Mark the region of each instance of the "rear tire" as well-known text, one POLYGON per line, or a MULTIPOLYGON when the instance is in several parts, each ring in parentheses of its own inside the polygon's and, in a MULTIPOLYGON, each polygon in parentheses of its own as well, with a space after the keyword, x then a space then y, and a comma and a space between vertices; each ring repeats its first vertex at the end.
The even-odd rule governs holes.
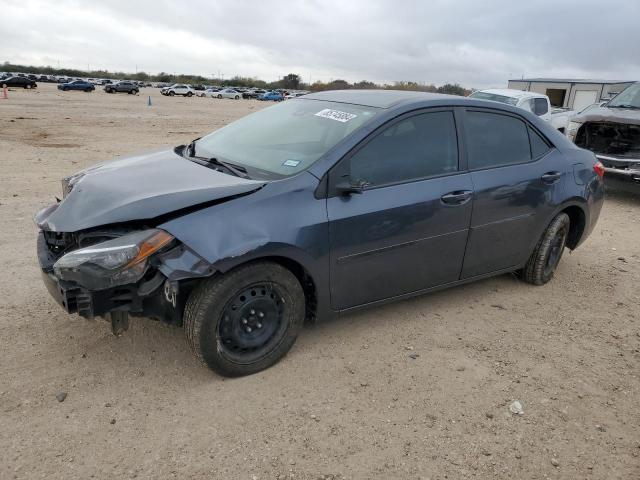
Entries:
POLYGON ((259 262, 242 266, 224 275, 204 280, 191 293, 186 305, 184 315, 184 328, 189 345, 196 356, 210 368, 224 376, 234 377, 252 374, 268 368, 285 356, 295 341, 303 325, 305 314, 305 295, 296 277, 288 270, 277 264, 269 262, 259 262))
POLYGON ((543 234, 531 255, 526 265, 519 273, 521 279, 528 283, 536 285, 542 285, 551 280, 565 248, 570 226, 570 221, 569 216, 565 213, 559 213, 552 221, 543 234))
POLYGON ((234 98, 237 100, 240 98, 237 94, 234 98))

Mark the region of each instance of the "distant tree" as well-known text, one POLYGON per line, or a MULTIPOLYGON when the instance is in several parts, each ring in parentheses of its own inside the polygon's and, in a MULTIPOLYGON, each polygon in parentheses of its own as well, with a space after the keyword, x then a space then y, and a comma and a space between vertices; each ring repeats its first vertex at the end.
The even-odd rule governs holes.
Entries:
POLYGON ((449 94, 453 95, 466 96, 469 92, 458 84, 445 84, 438 88, 438 93, 449 94))
POLYGON ((353 84, 353 88, 360 89, 375 89, 380 88, 378 85, 373 82, 364 80, 361 81, 353 84))
POLYGON ((160 72, 159 74, 155 76, 155 80, 159 82, 166 83, 168 83, 172 81, 171 75, 165 72, 160 72))
POLYGON ((287 89, 293 89, 295 90, 299 88, 301 82, 301 78, 298 74, 290 73, 282 78, 281 82, 282 88, 287 89))
POLYGON ((336 79, 327 84, 327 89, 330 90, 337 90, 348 89, 352 88, 352 85, 347 82, 347 81, 340 79, 336 79))
POLYGON ((132 78, 139 81, 148 81, 149 79, 149 75, 146 73, 142 71, 135 73, 132 78))
POLYGON ((393 84, 379 85, 373 82, 365 80, 352 84, 339 78, 328 83, 318 81, 310 85, 303 84, 299 75, 292 73, 288 74, 275 82, 268 83, 260 79, 236 76, 226 79, 207 78, 200 75, 186 74, 174 75, 164 72, 155 75, 144 72, 131 73, 123 72, 111 72, 107 70, 100 70, 86 71, 77 69, 61 68, 55 68, 51 66, 30 66, 14 64, 5 60, 1 65, 2 71, 60 75, 75 77, 110 78, 115 79, 135 79, 144 81, 198 84, 214 84, 224 86, 233 86, 256 87, 273 89, 277 88, 292 89, 307 89, 312 91, 335 90, 354 88, 374 89, 378 88, 447 93, 457 95, 468 95, 473 90, 468 90, 457 84, 445 84, 440 87, 430 84, 421 84, 410 81, 400 81, 393 84))

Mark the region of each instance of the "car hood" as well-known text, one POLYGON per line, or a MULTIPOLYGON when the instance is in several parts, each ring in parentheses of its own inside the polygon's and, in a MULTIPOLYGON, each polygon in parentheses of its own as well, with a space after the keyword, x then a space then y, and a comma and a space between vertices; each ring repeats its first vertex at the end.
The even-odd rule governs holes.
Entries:
POLYGON ((610 108, 605 105, 605 106, 593 109, 588 111, 583 114, 579 114, 573 117, 571 121, 583 123, 590 122, 608 122, 626 124, 640 125, 640 110, 616 108, 610 108))
POLYGON ((171 150, 164 150, 110 161, 88 168, 70 177, 72 189, 60 203, 43 211, 36 216, 36 223, 44 230, 63 232, 73 232, 104 225, 133 221, 148 220, 186 208, 218 201, 259 190, 266 182, 246 179, 219 172, 188 160, 171 150))

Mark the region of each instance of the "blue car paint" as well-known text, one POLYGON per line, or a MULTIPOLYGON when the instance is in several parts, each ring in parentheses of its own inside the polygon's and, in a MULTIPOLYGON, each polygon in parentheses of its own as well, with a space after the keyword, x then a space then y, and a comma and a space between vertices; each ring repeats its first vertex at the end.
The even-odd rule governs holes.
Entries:
POLYGON ((258 98, 259 100, 266 101, 280 101, 284 100, 284 99, 283 95, 277 92, 267 92, 258 98))
MULTIPOLYGON (((547 226, 557 213, 567 208, 576 209, 585 219, 581 236, 571 240, 573 249, 589 235, 598 219, 604 196, 602 183, 593 170, 594 154, 578 148, 534 114, 505 105, 465 98, 409 92, 345 91, 315 93, 293 101, 311 101, 321 99, 379 107, 385 110, 337 144, 307 170, 285 179, 264 182, 259 188, 246 192, 244 185, 227 200, 222 196, 212 203, 199 203, 175 212, 171 210, 171 195, 141 194, 160 213, 155 221, 147 215, 145 224, 165 229, 183 243, 185 253, 160 266, 165 276, 177 279, 200 278, 208 272, 225 272, 254 259, 274 258, 301 266, 316 287, 317 318, 326 318, 342 311, 422 293, 521 268, 547 226), (454 110, 458 132, 460 171, 450 175, 365 191, 362 195, 341 196, 334 193, 335 165, 369 136, 399 116, 444 108, 454 110), (509 113, 527 121, 554 145, 543 158, 529 163, 473 172, 466 169, 465 108, 509 113), (463 203, 454 207, 443 205, 441 195, 454 191, 469 191, 473 194, 463 203), (559 176, 551 185, 541 181, 543 173, 556 170, 559 176)), ((124 162, 111 176, 111 182, 137 182, 124 162)), ((62 203, 56 214, 69 216, 68 231, 85 224, 62 203)), ((123 221, 105 211, 100 221, 106 225, 123 221)), ((139 200, 135 197, 121 199, 121 212, 129 201, 139 200)), ((141 217, 136 212, 128 221, 141 217)))
POLYGON ((319 316, 364 305, 380 302, 515 269, 522 267, 551 219, 565 207, 576 206, 584 212, 588 222, 580 242, 589 234, 597 219, 604 195, 601 183, 593 171, 594 155, 577 148, 536 116, 520 109, 457 97, 435 96, 423 102, 403 101, 392 96, 390 102, 373 105, 387 107, 387 111, 340 143, 306 171, 294 177, 267 184, 263 189, 237 202, 228 202, 181 217, 160 226, 191 246, 217 269, 224 272, 250 260, 271 256, 291 258, 304 267, 314 280, 318 298, 319 316), (524 118, 541 131, 556 147, 540 161, 477 172, 459 172, 446 178, 431 179, 346 197, 314 198, 318 183, 339 160, 374 131, 403 113, 440 107, 472 107, 511 112, 524 118), (441 207, 440 195, 448 191, 470 189, 474 191, 473 201, 451 214, 441 207), (573 164, 566 157, 580 159, 589 182, 581 188, 572 181, 573 164), (540 191, 540 175, 549 169, 562 169, 561 181, 540 191), (378 237, 367 233, 367 226, 381 225, 390 220, 398 224, 378 237), (427 218, 425 227, 415 225, 427 218), (217 242, 208 241, 215 234, 217 242))

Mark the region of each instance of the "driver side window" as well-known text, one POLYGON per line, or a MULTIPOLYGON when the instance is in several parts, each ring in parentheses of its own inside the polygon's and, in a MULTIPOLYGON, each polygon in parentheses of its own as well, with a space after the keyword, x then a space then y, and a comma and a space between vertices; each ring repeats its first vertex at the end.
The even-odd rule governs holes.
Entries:
POLYGON ((373 187, 401 183, 456 172, 458 168, 458 158, 457 137, 453 111, 440 111, 415 115, 393 124, 377 135, 350 158, 350 177, 352 182, 357 183, 363 182, 373 187))

